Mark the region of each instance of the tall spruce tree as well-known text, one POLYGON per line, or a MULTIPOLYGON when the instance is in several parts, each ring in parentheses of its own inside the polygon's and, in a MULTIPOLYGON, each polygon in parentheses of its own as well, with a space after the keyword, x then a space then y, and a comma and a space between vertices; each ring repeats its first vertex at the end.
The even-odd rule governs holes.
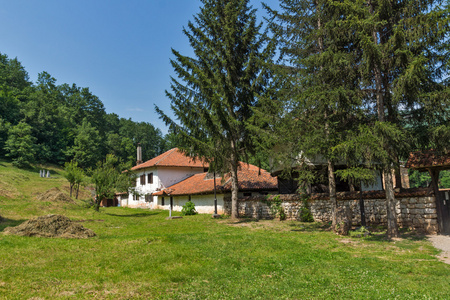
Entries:
POLYGON ((232 180, 232 217, 237 218, 238 174, 239 163, 252 149, 252 140, 249 129, 249 122, 253 114, 252 108, 257 105, 259 95, 263 93, 269 76, 269 70, 263 65, 273 57, 274 47, 269 43, 265 33, 260 33, 262 25, 257 23, 254 9, 250 8, 248 0, 202 0, 200 11, 183 31, 188 38, 194 53, 194 57, 185 56, 172 49, 175 58, 171 63, 180 80, 172 78, 171 92, 166 92, 171 102, 171 107, 177 119, 173 120, 156 107, 157 111, 182 143, 181 148, 188 154, 198 156, 212 163, 214 171, 230 172, 232 180))
MULTIPOLYGON (((400 159, 405 157, 409 148, 431 144, 429 140, 414 144, 417 139, 409 138, 405 132, 410 131, 416 136, 425 128, 428 136, 434 136, 428 132, 446 132, 448 119, 449 89, 446 80, 448 76, 448 28, 448 4, 441 1, 396 1, 374 0, 342 1, 320 0, 286 1, 281 2, 282 13, 271 11, 277 22, 273 25, 280 37, 282 53, 288 58, 287 63, 282 69, 282 73, 291 75, 287 82, 298 88, 292 95, 293 88, 285 90, 282 96, 293 100, 294 105, 280 105, 289 108, 288 113, 294 112, 293 123, 298 123, 301 130, 309 125, 324 129, 323 137, 335 137, 334 142, 328 138, 321 140, 310 139, 315 131, 307 129, 299 145, 308 149, 308 139, 319 148, 317 153, 323 153, 319 146, 323 144, 329 167, 328 175, 332 175, 332 161, 336 156, 335 149, 353 149, 353 163, 363 159, 363 154, 375 161, 382 167, 386 192, 386 201, 388 220, 388 237, 398 236, 392 170, 400 159), (352 111, 349 115, 358 116, 363 113, 361 126, 352 126, 342 131, 342 119, 337 112, 348 104, 352 111), (317 119, 301 123, 295 108, 310 107, 311 116, 321 111, 323 115, 323 127, 317 126, 317 119), (308 99, 317 101, 317 104, 308 103, 308 99), (339 68, 345 64, 348 68, 339 68), (333 97, 336 91, 339 97, 333 97)), ((445 150, 448 142, 434 144, 445 150)), ((330 195, 334 193, 330 182, 330 195)), ((351 157, 347 151, 344 156, 351 157)))
MULTIPOLYGON (((410 149, 421 145, 411 143, 414 139, 407 140, 403 139, 395 141, 408 127, 416 137, 421 135, 420 130, 424 127, 415 125, 426 124, 427 132, 433 132, 438 127, 448 121, 449 111, 448 87, 444 79, 448 77, 449 15, 448 4, 443 1, 398 1, 368 0, 352 2, 353 11, 359 11, 359 15, 353 14, 351 23, 358 32, 358 37, 355 41, 364 54, 360 66, 367 102, 375 109, 374 113, 381 129, 378 133, 386 158, 383 162, 383 171, 386 196, 388 227, 388 236, 395 238, 398 234, 393 186, 395 178, 392 177, 392 169, 398 169, 398 159, 406 157, 408 148, 398 146, 398 142, 409 144, 410 149)), ((397 179, 397 187, 401 184, 397 179)), ((429 146, 429 141, 424 143, 429 146)))
MULTIPOLYGON (((330 200, 333 206, 332 213, 334 225, 337 204, 336 191, 335 164, 341 159, 334 151, 336 146, 346 140, 346 133, 357 125, 361 119, 361 94, 358 88, 358 74, 355 65, 361 55, 352 42, 352 32, 339 26, 346 13, 339 5, 333 5, 332 1, 313 0, 297 1, 281 1, 281 10, 277 11, 267 8, 273 19, 271 27, 278 40, 283 60, 277 68, 281 80, 277 82, 279 86, 277 96, 278 108, 282 110, 271 127, 278 140, 276 144, 284 146, 275 148, 278 153, 283 148, 290 167, 293 160, 297 161, 299 153, 309 161, 325 160, 326 164, 330 200)), ((300 179, 311 178, 309 170, 302 169, 300 179)), ((269 109, 274 109, 273 99, 268 99, 269 109)))

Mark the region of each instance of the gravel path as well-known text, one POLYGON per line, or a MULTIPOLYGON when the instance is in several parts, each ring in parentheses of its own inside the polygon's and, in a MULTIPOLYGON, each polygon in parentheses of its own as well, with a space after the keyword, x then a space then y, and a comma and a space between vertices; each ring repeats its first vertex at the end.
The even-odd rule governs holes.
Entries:
POLYGON ((437 256, 438 258, 439 259, 445 263, 450 264, 450 236, 446 235, 427 235, 428 238, 432 243, 435 248, 442 250, 442 252, 437 256))

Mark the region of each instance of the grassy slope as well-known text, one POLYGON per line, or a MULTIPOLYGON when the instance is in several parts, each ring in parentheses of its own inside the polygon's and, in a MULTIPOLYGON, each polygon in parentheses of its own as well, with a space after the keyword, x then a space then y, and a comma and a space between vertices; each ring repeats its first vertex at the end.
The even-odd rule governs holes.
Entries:
POLYGON ((433 256, 437 252, 426 240, 412 236, 396 241, 387 241, 377 235, 366 238, 340 238, 323 229, 317 224, 304 224, 296 222, 261 221, 257 222, 246 220, 236 223, 225 220, 214 220, 207 214, 166 221, 168 212, 121 208, 104 208, 98 213, 80 206, 57 203, 39 202, 32 196, 54 186, 67 185, 56 173, 53 179, 40 179, 37 172, 17 170, 0 160, 0 214, 8 220, 0 225, 0 232, 8 225, 15 225, 33 216, 58 212, 77 220, 83 220, 83 225, 94 230, 99 236, 88 240, 47 239, 0 235, 0 299, 25 299, 33 297, 54 298, 88 298, 111 299, 148 298, 273 299, 318 299, 341 298, 355 299, 418 298, 449 299, 450 266, 437 261, 433 256))

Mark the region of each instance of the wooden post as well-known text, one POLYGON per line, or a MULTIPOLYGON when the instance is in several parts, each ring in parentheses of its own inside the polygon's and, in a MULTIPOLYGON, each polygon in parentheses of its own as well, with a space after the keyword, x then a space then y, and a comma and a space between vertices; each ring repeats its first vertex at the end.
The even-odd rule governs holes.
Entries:
POLYGON ((440 200, 439 186, 438 185, 439 175, 440 171, 438 170, 434 170, 429 168, 427 169, 431 177, 431 186, 433 189, 435 197, 436 206, 439 231, 441 233, 445 232, 444 231, 443 215, 443 210, 442 203, 440 200))

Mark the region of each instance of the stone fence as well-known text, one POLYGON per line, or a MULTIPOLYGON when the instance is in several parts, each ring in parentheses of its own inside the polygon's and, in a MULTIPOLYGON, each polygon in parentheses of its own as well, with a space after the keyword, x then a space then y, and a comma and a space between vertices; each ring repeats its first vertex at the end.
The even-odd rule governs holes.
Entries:
MULTIPOLYGON (((430 193, 428 189, 407 189, 395 193, 397 220, 399 227, 409 228, 429 233, 436 233, 438 230, 436 206, 434 195, 430 193)), ((245 217, 259 219, 271 219, 274 217, 270 208, 270 202, 277 196, 282 202, 281 204, 288 219, 299 219, 299 209, 304 205, 299 194, 282 194, 276 195, 238 198, 238 213, 240 217, 245 217)), ((378 225, 386 225, 387 217, 384 191, 377 191, 373 192, 363 192, 363 197, 366 219, 366 223, 371 226, 378 225)), ((315 221, 320 222, 331 222, 331 203, 327 194, 312 194, 307 201, 315 221)), ((359 192, 342 192, 337 195, 339 205, 349 206, 352 216, 352 223, 355 225, 361 222, 360 203, 361 196, 359 192)), ((231 214, 231 197, 224 197, 224 209, 226 214, 231 214)))

